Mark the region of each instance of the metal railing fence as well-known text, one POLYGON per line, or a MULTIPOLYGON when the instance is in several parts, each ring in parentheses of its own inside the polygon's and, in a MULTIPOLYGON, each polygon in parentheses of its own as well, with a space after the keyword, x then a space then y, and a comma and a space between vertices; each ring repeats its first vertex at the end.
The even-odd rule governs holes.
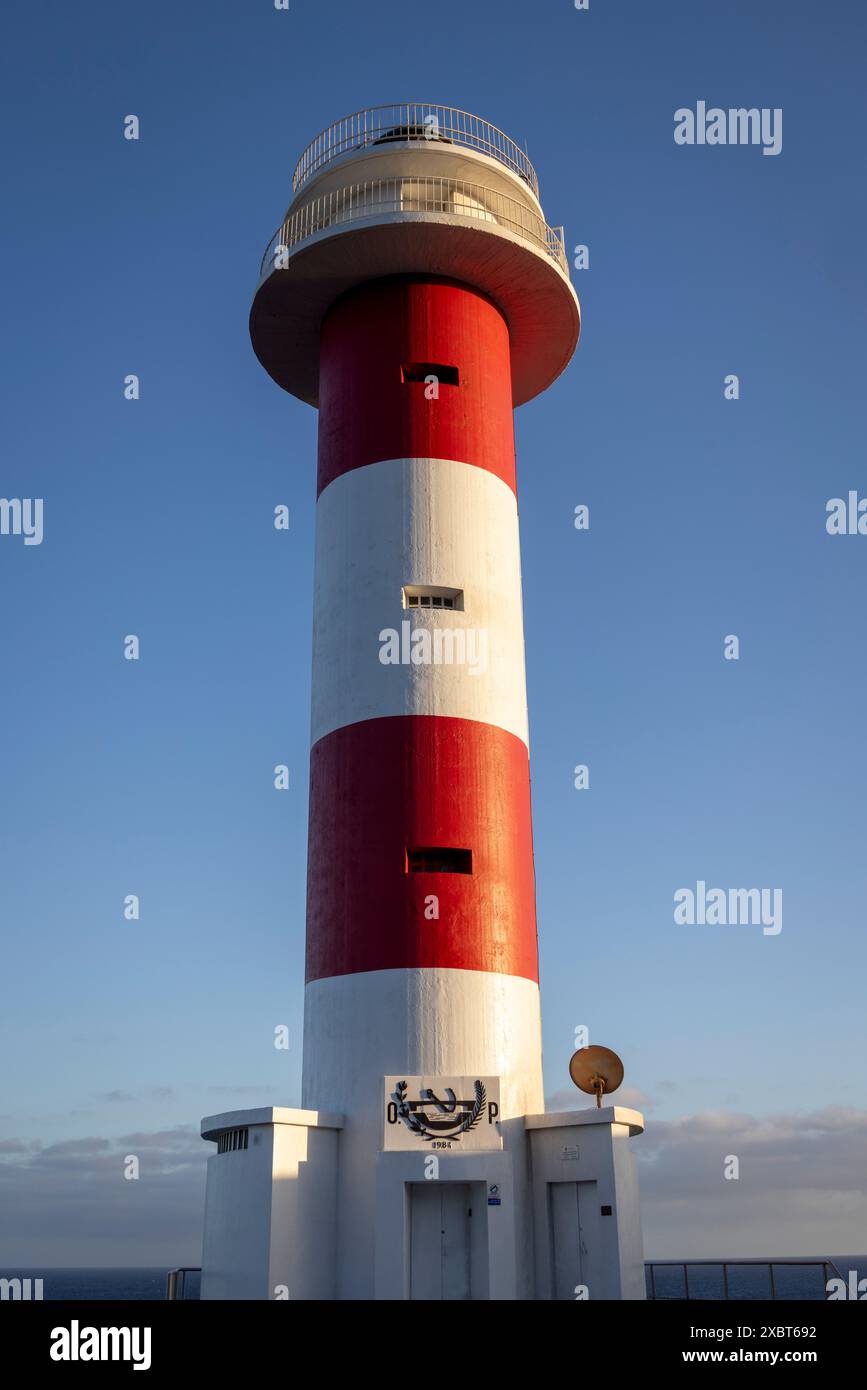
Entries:
MULTIPOLYGON (((683 1270, 684 1286, 683 1300, 696 1301, 696 1295, 690 1291, 689 1268, 722 1269, 723 1299, 730 1300, 729 1269, 743 1267, 768 1269, 770 1299, 778 1299, 777 1283, 774 1274, 775 1268, 821 1268, 823 1292, 827 1286, 829 1269, 836 1278, 843 1278, 834 1261, 828 1258, 805 1259, 792 1258, 780 1258, 775 1260, 755 1259, 717 1260, 685 1260, 649 1261, 644 1264, 651 1284, 647 1295, 651 1301, 681 1298, 676 1294, 657 1293, 655 1270, 660 1269, 683 1270)), ((186 1297, 186 1275, 201 1274, 201 1267, 182 1267, 168 1271, 166 1299, 170 1301, 183 1301, 186 1297)), ((754 1293, 739 1301, 750 1301, 760 1297, 754 1293)), ((704 1300, 709 1301, 706 1294, 704 1300)))
MULTIPOLYGON (((183 1301, 187 1298, 186 1289, 186 1275, 191 1274, 201 1274, 201 1267, 180 1267, 168 1271, 167 1280, 166 1297, 167 1301, 183 1301)), ((198 1297, 197 1293, 194 1297, 198 1297)))
MULTIPOLYGON (((733 1268, 768 1269, 768 1296, 773 1300, 779 1298, 774 1270, 782 1268, 822 1268, 822 1291, 827 1287, 829 1268, 838 1279, 841 1275, 833 1261, 828 1258, 802 1259, 784 1257, 772 1260, 753 1258, 730 1260, 670 1260, 645 1262, 645 1270, 649 1277, 648 1299, 653 1300, 709 1300, 709 1295, 690 1291, 689 1269, 720 1269, 722 1273, 722 1300, 732 1300, 729 1272, 733 1268), (658 1269, 674 1270, 678 1269, 683 1271, 683 1293, 657 1292, 656 1273, 658 1269)), ((759 1298, 760 1294, 733 1295, 743 1301, 759 1298)))
POLYGON ((351 151, 377 144, 433 141, 466 146, 492 157, 523 179, 538 199, 538 179, 528 156, 511 138, 490 123, 462 109, 430 103, 398 103, 373 107, 356 112, 333 123, 315 137, 302 153, 294 170, 292 184, 295 193, 315 174, 334 160, 351 151))
POLYGON ((496 224, 516 234, 547 253, 568 273, 563 228, 552 228, 526 205, 495 190, 463 181, 437 177, 410 178, 402 177, 361 182, 330 191, 305 204, 285 220, 269 243, 261 262, 260 278, 280 267, 277 263, 278 247, 288 251, 309 237, 327 228, 393 213, 437 213, 496 224))

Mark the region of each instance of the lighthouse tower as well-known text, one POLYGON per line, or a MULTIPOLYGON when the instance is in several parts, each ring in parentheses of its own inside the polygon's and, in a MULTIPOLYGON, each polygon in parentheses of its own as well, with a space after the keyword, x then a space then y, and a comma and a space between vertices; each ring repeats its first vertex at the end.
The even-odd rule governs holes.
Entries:
POLYGON ((302 1109, 237 1112, 204 1120, 202 1133, 219 1144, 208 1174, 203 1297, 524 1298, 557 1296, 551 1209, 549 1169, 566 1122, 583 1133, 555 1174, 575 1188, 574 1259, 560 1280, 577 1278, 593 1227, 599 1290, 605 1269, 615 1296, 641 1296, 626 1235, 616 1230, 608 1259, 596 1206, 629 1226, 634 1183, 624 1140, 641 1129, 640 1117, 622 1109, 544 1116, 529 762, 513 409, 544 391, 570 361, 581 322, 561 234, 543 218, 535 172, 524 152, 494 126, 451 107, 412 103, 369 109, 334 124, 307 146, 293 174, 293 201, 264 256, 249 323, 255 354, 278 385, 319 410, 302 1109), (609 1167, 611 1201, 580 1205, 577 1187, 603 1183, 609 1167))

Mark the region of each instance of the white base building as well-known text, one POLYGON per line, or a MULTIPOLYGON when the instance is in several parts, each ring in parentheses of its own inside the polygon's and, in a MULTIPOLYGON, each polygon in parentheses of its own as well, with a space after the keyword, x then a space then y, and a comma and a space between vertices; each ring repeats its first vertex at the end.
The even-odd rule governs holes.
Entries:
POLYGON ((343 1117, 287 1108, 232 1112, 203 1120, 202 1134, 223 1149, 209 1158, 201 1294, 202 1299, 524 1300, 645 1299, 645 1284, 636 1164, 629 1140, 643 1131, 642 1115, 618 1106, 530 1116, 502 1126, 495 1120, 483 1126, 484 1147, 438 1152, 389 1145, 395 1135, 384 1103, 373 1201, 341 1180, 343 1117), (371 1213, 373 1250, 357 1260, 357 1209, 371 1213))

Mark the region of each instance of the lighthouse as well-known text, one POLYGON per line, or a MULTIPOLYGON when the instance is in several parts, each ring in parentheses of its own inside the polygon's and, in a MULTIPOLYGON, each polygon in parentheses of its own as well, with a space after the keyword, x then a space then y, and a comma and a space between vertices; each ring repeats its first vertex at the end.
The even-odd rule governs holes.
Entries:
POLYGON ((437 104, 405 103, 361 111, 317 135, 296 163, 290 207, 264 255, 249 322, 254 353, 277 385, 318 410, 305 994, 301 1109, 271 1108, 210 1116, 201 1130, 218 1148, 209 1161, 202 1291, 205 1298, 535 1298, 575 1296, 643 1297, 637 1187, 628 1139, 642 1130, 641 1116, 620 1106, 545 1116, 513 409, 544 392, 568 364, 579 338, 580 316, 561 231, 546 224, 533 164, 508 136, 474 115, 437 104))

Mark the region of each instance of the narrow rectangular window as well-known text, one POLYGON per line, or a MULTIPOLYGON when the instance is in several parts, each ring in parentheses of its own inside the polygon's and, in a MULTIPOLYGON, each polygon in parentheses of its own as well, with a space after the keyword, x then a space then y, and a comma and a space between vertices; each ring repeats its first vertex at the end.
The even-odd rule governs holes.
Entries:
POLYGON ((435 378, 440 385, 459 386, 459 370, 456 366, 448 364, 427 362, 402 363, 401 372, 401 379, 404 384, 416 382, 425 383, 431 377, 435 378))
POLYGON ((447 609, 457 611, 464 611, 464 591, 440 586, 412 584, 403 586, 403 604, 405 608, 447 609))
POLYGON ((407 873, 424 872, 472 874, 472 851, 467 849, 444 847, 407 848, 407 873))

